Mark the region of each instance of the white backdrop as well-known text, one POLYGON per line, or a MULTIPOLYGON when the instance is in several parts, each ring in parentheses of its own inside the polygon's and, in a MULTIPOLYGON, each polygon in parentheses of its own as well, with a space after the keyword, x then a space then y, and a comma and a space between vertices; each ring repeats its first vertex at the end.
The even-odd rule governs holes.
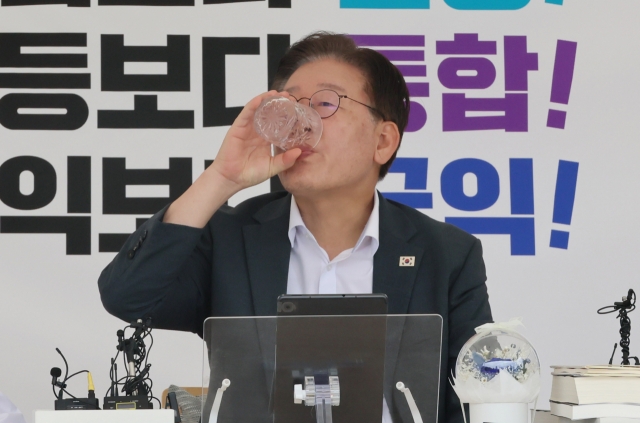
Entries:
MULTIPOLYGON (((382 5, 385 1, 334 0, 293 0, 290 7, 276 8, 264 1, 172 7, 150 6, 103 6, 92 0, 90 8, 55 5, 10 6, 3 0, 0 10, 0 33, 86 33, 86 46, 22 47, 21 53, 71 53, 88 55, 86 67, 67 68, 23 67, 10 59, 9 37, 0 39, 0 56, 0 282, 0 390, 12 399, 32 422, 33 410, 53 408, 49 369, 63 366, 55 346, 64 352, 73 371, 89 368, 93 374, 99 399, 107 391, 109 360, 116 352, 116 331, 125 324, 103 310, 95 282, 102 268, 114 257, 107 245, 120 239, 99 234, 131 233, 138 219, 150 216, 153 202, 139 208, 125 199, 102 198, 105 193, 117 196, 117 176, 104 175, 104 158, 126 158, 126 169, 168 169, 170 158, 189 158, 192 179, 204 169, 204 161, 213 159, 227 128, 205 122, 216 117, 203 106, 203 79, 212 78, 211 68, 203 69, 203 37, 244 37, 258 39, 259 54, 229 55, 226 59, 226 79, 207 82, 226 91, 226 107, 240 106, 267 87, 268 34, 289 35, 293 41, 314 30, 322 29, 358 35, 411 35, 415 46, 373 46, 379 50, 417 50, 404 72, 426 72, 426 76, 407 76, 408 82, 429 83, 429 95, 414 98, 427 111, 427 122, 413 117, 414 132, 406 133, 399 154, 398 166, 378 187, 385 193, 415 193, 426 214, 441 220, 459 217, 524 219, 536 229, 518 231, 524 250, 512 251, 513 242, 508 235, 482 234, 491 304, 496 321, 522 315, 526 326, 524 332, 537 348, 543 367, 542 392, 537 407, 547 409, 550 386, 549 364, 605 364, 618 337, 618 322, 613 315, 597 316, 596 309, 619 300, 631 288, 637 288, 637 242, 640 232, 636 217, 640 176, 636 138, 640 128, 635 102, 639 95, 640 29, 637 25, 640 3, 621 0, 559 0, 481 0, 474 3, 486 8, 520 4, 518 10, 459 10, 464 1, 431 0, 430 9, 366 9, 345 7, 364 3, 382 5), (101 35, 123 34, 125 46, 167 46, 167 35, 189 36, 189 80, 185 91, 162 91, 150 81, 116 92, 105 86, 104 61, 114 60, 101 45, 101 35), (451 110, 443 107, 443 96, 454 93, 480 98, 504 98, 506 94, 527 94, 526 130, 443 130, 443 120, 451 110), (51 129, 73 114, 62 115, 45 129, 8 129, 25 117, 11 112, 10 93, 73 93, 87 103, 88 117, 75 119, 77 129, 51 129), (134 95, 157 95, 159 110, 193 110, 192 128, 98 128, 98 110, 134 110, 134 95), (487 57, 496 69, 495 83, 485 89, 446 88, 441 63, 448 57, 487 57), (538 70, 528 70, 528 87, 506 90, 504 36, 526 37, 527 53, 537 53, 538 70), (577 44, 574 72, 564 72, 572 81, 568 105, 550 101, 558 39, 577 44), (437 41, 453 41, 455 34, 477 34, 481 41, 496 41, 496 55, 437 54, 437 41), (55 88, 3 74, 46 73, 90 73, 90 88, 55 88), (21 233, 55 229, 56 222, 13 218, 47 216, 84 218, 69 224, 79 232, 69 251, 63 234, 21 233), (549 108, 567 112, 564 130, 546 126, 549 108), (578 168, 576 185, 557 175, 560 160, 578 168), (524 159, 525 169, 510 169, 510 159, 524 159), (555 200, 556 187, 564 181, 569 190, 555 200), (471 163, 482 167, 476 178, 466 166, 471 163), (554 209, 565 212, 564 219, 553 219, 554 209), (532 175, 532 196, 528 194, 527 175, 532 175), (550 248, 551 231, 561 238, 550 248), (87 157, 80 160, 67 165, 69 156, 87 157), (51 168, 56 175, 54 196, 52 190, 51 168), (512 193, 510 183, 525 180, 512 193), (68 170, 75 174, 68 189, 68 170), (43 160, 20 159, 30 155, 43 160), (90 217, 90 229, 82 231, 90 217)), ((200 385, 202 348, 197 335, 157 330, 150 358, 156 395, 170 384, 200 385)), ((126 198, 174 196, 159 173, 147 173, 156 185, 128 185, 126 198)), ((172 65, 133 62, 128 58, 124 74, 172 73, 172 65)), ((268 182, 236 195, 231 204, 270 190, 268 182)), ((87 388, 81 376, 69 388, 78 394, 87 388)), ((631 355, 638 355, 638 334, 632 330, 631 355)), ((470 81, 475 73, 463 70, 456 81, 470 81)), ((466 117, 492 114, 470 109, 466 117)), ((486 231, 492 221, 480 220, 479 227, 486 231)), ((55 108, 36 103, 21 108, 55 108)), ((170 182, 180 185, 177 170, 170 182)), ((377 38, 379 44, 398 38, 377 38)), ((403 1, 386 2, 398 7, 403 1)))

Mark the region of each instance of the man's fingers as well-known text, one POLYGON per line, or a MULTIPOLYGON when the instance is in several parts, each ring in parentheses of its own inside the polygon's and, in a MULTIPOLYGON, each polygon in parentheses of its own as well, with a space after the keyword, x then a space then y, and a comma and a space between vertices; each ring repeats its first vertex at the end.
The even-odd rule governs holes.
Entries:
POLYGON ((286 151, 273 157, 272 162, 272 176, 281 172, 288 169, 294 165, 297 159, 301 154, 302 150, 298 148, 294 148, 294 149, 286 151))
POLYGON ((271 90, 271 91, 263 93, 255 97, 248 102, 242 110, 236 119, 234 124, 240 126, 245 126, 252 123, 255 112, 265 98, 272 97, 280 94, 275 90, 271 90))

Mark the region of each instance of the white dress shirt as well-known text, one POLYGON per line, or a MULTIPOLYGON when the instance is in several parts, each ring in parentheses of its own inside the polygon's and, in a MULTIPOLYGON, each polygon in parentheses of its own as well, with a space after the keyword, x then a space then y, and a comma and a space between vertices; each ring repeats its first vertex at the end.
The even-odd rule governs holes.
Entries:
MULTIPOLYGON (((315 238, 305 225, 294 197, 292 195, 288 235, 292 248, 290 256, 287 287, 287 294, 361 294, 372 293, 373 285, 373 258, 379 246, 379 201, 377 192, 374 192, 374 207, 361 235, 353 248, 345 250, 336 256, 333 260, 329 260, 328 254, 317 242, 315 238)), ((383 399, 383 416, 382 423, 392 423, 387 403, 383 399)))
POLYGON ((345 250, 330 261, 327 253, 317 242, 315 238, 305 225, 294 197, 292 197, 288 235, 291 243, 291 250, 288 274, 287 294, 345 294, 372 293, 373 275, 373 257, 379 246, 379 199, 375 192, 373 210, 354 248, 345 250))

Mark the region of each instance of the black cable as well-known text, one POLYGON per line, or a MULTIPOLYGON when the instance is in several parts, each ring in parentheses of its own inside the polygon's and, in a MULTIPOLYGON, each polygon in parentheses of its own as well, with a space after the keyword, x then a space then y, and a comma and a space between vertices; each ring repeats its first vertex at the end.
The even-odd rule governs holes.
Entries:
POLYGON ((66 359, 59 349, 60 348, 55 348, 56 350, 62 358, 65 364, 65 376, 64 380, 68 379, 67 378, 68 372, 68 364, 66 359))
MULTIPOLYGON (((68 369, 69 369, 67 360, 61 352, 59 348, 56 347, 55 349, 62 358, 64 362, 65 366, 65 377, 61 383, 61 386, 59 386, 60 390, 59 390, 57 395, 56 396, 57 399, 60 400, 62 399, 63 388, 66 386, 65 383, 67 379, 68 373, 68 369)), ((55 388, 54 390, 54 395, 55 393, 55 388)))
POLYGON ((117 359, 120 353, 119 349, 115 357, 112 359, 111 364, 112 364, 110 370, 110 378, 111 384, 109 389, 111 393, 111 396, 116 396, 117 392, 117 385, 115 385, 115 380, 116 382, 118 378, 117 373, 117 359), (116 392, 114 392, 114 387, 116 390, 116 392))
POLYGON ((84 373, 91 373, 87 370, 81 370, 67 377, 63 382, 64 383, 69 380, 73 377, 79 374, 84 373))
POLYGON ((621 309, 617 317, 620 321, 620 328, 619 332, 621 337, 620 344, 621 349, 623 357, 623 364, 629 365, 629 350, 630 340, 631 322, 629 318, 625 309, 621 309))
POLYGON ((152 398, 155 398, 152 393, 153 381, 147 376, 145 382, 145 383, 147 387, 147 391, 148 395, 152 398), (148 380, 148 383, 146 383, 146 380, 148 380))
POLYGON ((148 358, 149 354, 150 356, 151 348, 152 350, 154 340, 152 335, 151 334, 151 330, 148 331, 148 335, 150 338, 151 342, 146 354, 147 354, 147 358, 145 360, 145 366, 146 366, 148 358))
MULTIPOLYGON (((630 352, 629 351, 631 326, 631 321, 627 314, 635 310, 636 297, 635 292, 631 289, 629 289, 627 296, 622 298, 622 302, 616 302, 612 305, 603 307, 597 310, 597 314, 609 314, 618 311, 618 315, 617 317, 620 321, 620 328, 619 333, 621 337, 620 344, 622 355, 622 365, 630 365, 629 358, 635 358, 635 362, 639 362, 637 358, 629 356, 630 352)), ((612 354, 612 357, 609 362, 611 365, 617 344, 612 354)))
POLYGON ((159 408, 162 409, 162 405, 160 399, 156 398, 158 397, 152 396, 154 397, 151 397, 153 401, 154 398, 157 402, 158 400, 159 408))
MULTIPOLYGON (((147 373, 140 378, 142 372, 147 371, 150 366, 148 362, 150 351, 153 345, 153 337, 151 334, 150 320, 145 323, 135 322, 126 326, 122 331, 118 331, 118 336, 119 342, 116 355, 112 360, 109 375, 111 384, 107 392, 114 396, 119 396, 122 392, 126 395, 131 395, 134 393, 147 396, 150 403, 155 398, 152 394, 152 381, 147 373), (117 362, 120 352, 123 352, 123 363, 127 372, 126 376, 118 378, 117 371, 117 362), (127 337, 127 329, 133 329, 134 333, 127 337), (151 340, 148 349, 145 341, 148 336, 151 340), (131 360, 133 373, 130 373, 129 360, 131 360)), ((161 407, 161 401, 156 399, 161 407)))
POLYGON ((78 398, 71 394, 65 389, 63 388, 59 388, 65 393, 73 399, 78 399, 78 398))
MULTIPOLYGON (((74 399, 76 399, 76 397, 72 395, 62 387, 66 387, 66 382, 75 376, 82 373, 89 373, 89 371, 87 370, 81 370, 69 376, 65 376, 65 379, 61 382, 62 386, 59 386, 60 390, 57 396, 55 397, 59 400, 63 399, 62 398, 62 392, 63 392, 70 396, 74 399)), ((54 387, 54 395, 55 393, 55 385, 54 387)), ((94 404, 89 404, 92 405, 96 405, 94 404)), ((66 361, 65 359, 65 363, 66 365, 66 361)), ((59 349, 58 352, 60 352, 59 349)), ((68 372, 65 373, 68 374, 68 372)))
POLYGON ((127 340, 126 333, 127 329, 131 329, 133 328, 130 324, 123 329, 123 338, 125 339, 123 347, 123 351, 126 348, 132 348, 132 361, 134 368, 134 375, 130 375, 129 358, 127 353, 123 354, 123 363, 125 367, 127 373, 126 380, 135 376, 135 373, 139 373, 139 366, 135 357, 136 351, 135 346, 131 346, 131 343, 134 342, 133 336, 127 340))
MULTIPOLYGON (((121 385, 120 381, 127 378, 129 376, 126 376, 122 378, 118 378, 117 365, 117 361, 121 351, 124 352, 124 346, 120 342, 117 347, 117 351, 115 357, 111 361, 111 365, 109 375, 110 381, 111 383, 105 395, 105 397, 110 396, 118 396, 118 389, 119 385, 121 385)), ((126 356, 127 355, 123 354, 123 359, 124 365, 128 375, 128 364, 126 361, 126 356)), ((126 334, 125 333, 127 328, 130 328, 130 325, 124 328, 122 338, 124 339, 126 334)))

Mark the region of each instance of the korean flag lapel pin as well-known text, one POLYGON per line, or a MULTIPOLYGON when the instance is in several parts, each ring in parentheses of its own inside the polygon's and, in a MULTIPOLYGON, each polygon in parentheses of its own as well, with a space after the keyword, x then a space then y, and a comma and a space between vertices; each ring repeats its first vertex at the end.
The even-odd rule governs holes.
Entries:
POLYGON ((402 267, 414 267, 415 265, 415 256, 402 256, 400 257, 399 266, 402 267))

